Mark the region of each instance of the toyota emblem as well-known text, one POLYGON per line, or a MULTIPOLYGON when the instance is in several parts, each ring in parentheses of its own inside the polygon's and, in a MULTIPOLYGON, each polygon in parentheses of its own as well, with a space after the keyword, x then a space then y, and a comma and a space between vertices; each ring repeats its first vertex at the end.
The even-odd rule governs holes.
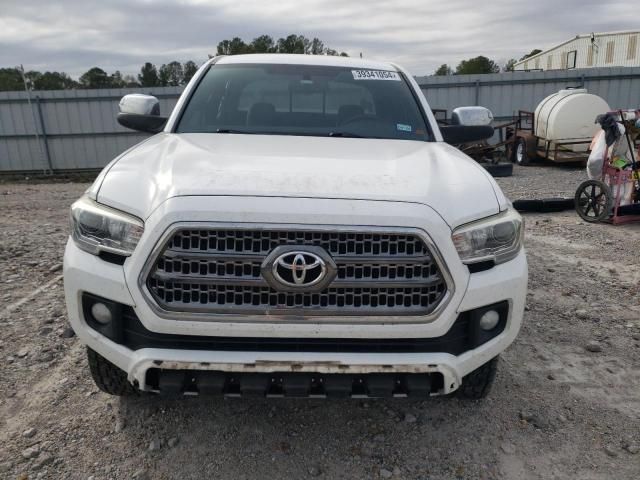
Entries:
POLYGON ((303 290, 314 290, 323 288, 335 277, 336 271, 335 264, 326 251, 320 247, 283 246, 275 249, 269 254, 262 266, 262 274, 272 287, 280 291, 303 290))

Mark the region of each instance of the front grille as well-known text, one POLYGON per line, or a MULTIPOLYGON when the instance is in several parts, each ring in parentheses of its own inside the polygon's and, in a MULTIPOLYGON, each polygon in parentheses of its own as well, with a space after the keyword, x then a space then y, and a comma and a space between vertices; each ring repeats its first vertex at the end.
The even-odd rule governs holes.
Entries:
POLYGON ((175 233, 168 242, 167 248, 182 251, 189 251, 234 254, 256 254, 265 256, 276 247, 282 245, 314 245, 324 247, 332 256, 341 255, 414 255, 426 252, 426 247, 416 234, 395 234, 348 232, 332 232, 297 230, 221 230, 217 229, 201 230, 184 229, 175 233))
POLYGON ((198 228, 178 230, 171 235, 152 264, 145 281, 150 294, 161 309, 172 312, 322 315, 427 315, 435 309, 445 296, 447 288, 443 275, 424 241, 417 234, 384 232, 336 232, 304 230, 198 228), (268 284, 261 274, 261 266, 267 255, 278 246, 294 245, 301 248, 312 246, 323 247, 336 263, 337 274, 334 280, 321 291, 277 291, 268 284))

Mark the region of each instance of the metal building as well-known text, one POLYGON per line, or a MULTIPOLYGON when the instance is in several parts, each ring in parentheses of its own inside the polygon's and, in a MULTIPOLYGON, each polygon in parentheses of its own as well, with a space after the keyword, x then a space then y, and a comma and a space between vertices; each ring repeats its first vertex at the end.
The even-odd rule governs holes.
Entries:
POLYGON ((518 62, 514 66, 514 70, 518 71, 545 70, 562 70, 578 68, 611 67, 635 67, 640 66, 640 30, 632 31, 600 33, 595 33, 580 35, 559 45, 518 62))

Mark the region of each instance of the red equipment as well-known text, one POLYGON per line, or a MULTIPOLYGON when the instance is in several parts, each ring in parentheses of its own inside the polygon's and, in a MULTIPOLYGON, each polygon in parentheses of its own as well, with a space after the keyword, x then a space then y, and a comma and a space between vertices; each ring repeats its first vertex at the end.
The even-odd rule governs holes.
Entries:
MULTIPOLYGON (((602 174, 600 180, 593 179, 582 182, 575 193, 575 208, 579 216, 587 222, 607 221, 613 224, 620 224, 640 221, 640 161, 633 158, 624 165, 612 164, 615 159, 611 157, 612 148, 606 148, 603 165, 602 174), (623 197, 630 187, 630 203, 622 205, 623 197)), ((640 110, 618 111, 609 113, 618 117, 616 121, 625 127, 624 137, 631 153, 635 149, 630 132, 634 130, 636 123, 640 118, 640 110)), ((640 159, 640 148, 638 148, 636 158, 640 159)), ((624 141, 621 137, 618 141, 624 141)))

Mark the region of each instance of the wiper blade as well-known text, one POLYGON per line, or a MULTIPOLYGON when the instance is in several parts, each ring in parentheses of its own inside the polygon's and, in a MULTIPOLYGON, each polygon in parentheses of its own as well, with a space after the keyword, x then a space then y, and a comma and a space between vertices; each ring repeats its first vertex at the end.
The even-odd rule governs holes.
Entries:
POLYGON ((220 133, 241 134, 253 134, 256 132, 252 132, 243 130, 234 129, 222 128, 218 128, 215 133, 220 133))
POLYGON ((348 132, 341 132, 337 131, 335 132, 331 132, 327 135, 330 137, 335 137, 354 138, 364 138, 364 136, 362 135, 357 134, 348 132))

